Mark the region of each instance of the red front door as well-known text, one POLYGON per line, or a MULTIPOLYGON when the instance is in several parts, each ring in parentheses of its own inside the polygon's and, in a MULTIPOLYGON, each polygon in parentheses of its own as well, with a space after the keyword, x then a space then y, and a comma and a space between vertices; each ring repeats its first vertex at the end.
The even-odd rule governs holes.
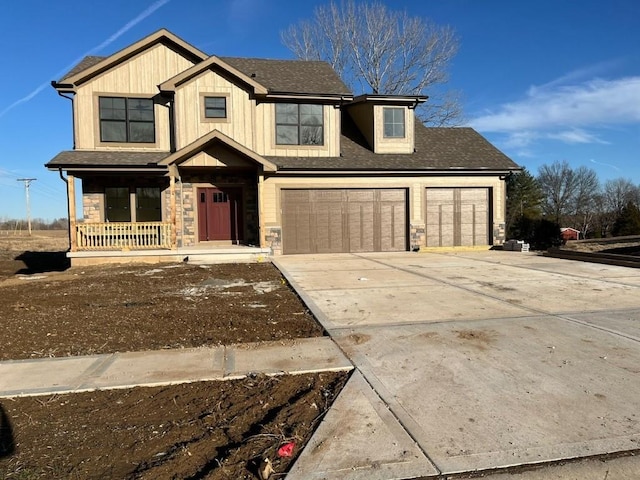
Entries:
POLYGON ((199 237, 199 241, 227 240, 238 242, 242 240, 242 219, 241 189, 233 188, 198 188, 198 215, 199 237))

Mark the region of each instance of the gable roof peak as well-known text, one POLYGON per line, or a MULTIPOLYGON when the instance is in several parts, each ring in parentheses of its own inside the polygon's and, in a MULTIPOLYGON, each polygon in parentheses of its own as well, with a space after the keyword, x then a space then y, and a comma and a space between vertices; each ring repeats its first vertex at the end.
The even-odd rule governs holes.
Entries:
POLYGON ((60 80, 52 82, 55 89, 74 87, 79 85, 123 62, 137 54, 159 43, 168 44, 196 63, 206 59, 208 55, 182 39, 165 28, 161 28, 138 41, 106 57, 89 56, 85 58, 60 80))

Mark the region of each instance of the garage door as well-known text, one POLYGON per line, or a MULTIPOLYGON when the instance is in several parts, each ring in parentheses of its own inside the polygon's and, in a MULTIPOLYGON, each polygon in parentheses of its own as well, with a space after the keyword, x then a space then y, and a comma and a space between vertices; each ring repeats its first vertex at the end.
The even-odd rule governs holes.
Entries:
POLYGON ((407 249, 406 225, 407 209, 407 194, 405 189, 287 189, 281 191, 283 254, 394 251, 403 251, 407 249))
POLYGON ((426 240, 427 246, 464 246, 489 245, 489 201, 490 197, 488 188, 426 188, 426 240))

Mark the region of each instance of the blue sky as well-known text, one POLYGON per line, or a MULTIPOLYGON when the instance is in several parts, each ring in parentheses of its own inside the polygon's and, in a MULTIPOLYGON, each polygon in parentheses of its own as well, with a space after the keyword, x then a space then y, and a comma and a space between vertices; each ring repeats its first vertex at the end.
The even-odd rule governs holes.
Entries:
MULTIPOLYGON (((461 92, 466 121, 519 164, 536 173, 540 165, 566 159, 572 167, 586 166, 595 170, 601 181, 623 177, 640 184, 640 3, 636 0, 415 0, 386 0, 387 6, 454 27, 460 40, 460 50, 451 68, 450 87, 461 92)), ((85 55, 109 55, 163 26, 209 54, 291 59, 291 53, 280 43, 280 31, 302 19, 310 19, 315 6, 326 2, 311 0, 67 0, 63 3, 40 0, 5 1, 0 9, 0 45, 3 53, 0 106, 0 219, 26 217, 24 184, 18 178, 36 178, 30 189, 32 217, 50 219, 67 216, 64 184, 57 173, 47 171, 43 165, 60 151, 72 148, 70 101, 60 98, 50 86, 85 55)))

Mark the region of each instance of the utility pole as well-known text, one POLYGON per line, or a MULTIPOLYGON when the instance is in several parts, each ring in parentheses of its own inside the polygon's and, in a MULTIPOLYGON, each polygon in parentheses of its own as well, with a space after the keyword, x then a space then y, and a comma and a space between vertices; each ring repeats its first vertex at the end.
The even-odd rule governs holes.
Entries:
POLYGON ((25 187, 26 207, 27 217, 28 231, 30 237, 32 232, 31 228, 30 205, 29 189, 31 182, 37 180, 36 178, 21 178, 16 181, 22 181, 25 187))

